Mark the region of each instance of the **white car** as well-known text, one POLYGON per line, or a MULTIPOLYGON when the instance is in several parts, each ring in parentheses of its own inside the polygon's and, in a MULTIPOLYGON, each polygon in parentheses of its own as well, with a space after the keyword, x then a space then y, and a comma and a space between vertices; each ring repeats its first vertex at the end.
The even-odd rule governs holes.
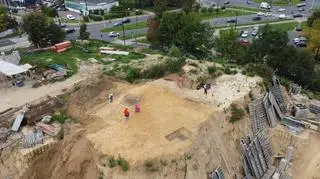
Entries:
POLYGON ((260 16, 264 16, 264 13, 262 12, 258 12, 257 15, 260 16))
POLYGON ((300 38, 294 38, 293 40, 294 44, 296 44, 300 42, 300 38))
POLYGON ((280 14, 279 17, 279 19, 286 19, 287 18, 285 14, 280 14))
POLYGON ((269 12, 268 12, 264 13, 265 18, 266 17, 271 16, 273 15, 269 12))
POLYGON ((283 12, 287 10, 283 8, 279 8, 278 11, 279 12, 283 12))
POLYGON ((253 28, 254 32, 255 30, 259 30, 259 26, 254 26, 253 28))
POLYGON ((244 38, 248 37, 249 33, 249 31, 244 31, 241 35, 242 38, 244 38))
POLYGON ((72 15, 68 14, 67 17, 67 19, 71 20, 75 20, 75 17, 72 15))
POLYGON ((111 37, 119 37, 121 35, 118 33, 113 31, 109 33, 108 36, 111 37))

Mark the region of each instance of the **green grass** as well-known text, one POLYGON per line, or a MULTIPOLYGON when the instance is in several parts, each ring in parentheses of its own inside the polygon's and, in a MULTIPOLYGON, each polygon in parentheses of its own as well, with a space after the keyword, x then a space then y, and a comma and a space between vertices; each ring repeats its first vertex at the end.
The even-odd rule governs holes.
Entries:
POLYGON ((101 59, 101 57, 103 57, 96 53, 97 49, 102 46, 107 46, 108 44, 104 42, 100 41, 92 41, 88 46, 87 51, 88 49, 89 53, 83 52, 76 44, 72 44, 72 47, 66 51, 61 53, 57 53, 50 51, 42 52, 26 53, 22 51, 21 55, 22 61, 22 63, 28 63, 32 65, 36 65, 41 68, 42 67, 53 64, 59 64, 65 66, 69 71, 70 69, 70 75, 71 75, 77 72, 76 58, 83 60, 87 60, 89 58, 101 59), (52 60, 47 60, 50 59, 52 60))
MULTIPOLYGON (((138 24, 135 23, 125 24, 124 27, 125 30, 131 30, 136 29, 147 28, 147 22, 145 21, 141 22, 136 23, 138 24)), ((112 27, 106 28, 99 30, 102 32, 120 31, 122 31, 122 26, 117 26, 119 27, 112 27)))
POLYGON ((242 10, 246 10, 250 11, 259 12, 262 10, 257 8, 244 7, 238 6, 234 6, 230 5, 232 6, 227 6, 227 9, 230 8, 242 10))
MULTIPOLYGON (((273 6, 284 6, 289 5, 289 1, 283 0, 274 0, 272 3, 273 6)), ((270 1, 266 0, 253 0, 254 2, 258 3, 265 2, 269 2, 267 3, 271 4, 271 1, 269 0, 270 1)), ((297 4, 301 2, 300 0, 291 0, 291 6, 293 3, 293 5, 297 4)))
POLYGON ((143 43, 150 44, 150 42, 145 38, 141 39, 137 39, 135 42, 139 43, 143 43))
MULTIPOLYGON (((136 34, 130 35, 132 34, 126 34, 126 39, 132 39, 145 36, 147 35, 144 33, 142 34, 136 34)), ((122 36, 119 37, 120 40, 124 40, 124 37, 122 36)))
MULTIPOLYGON (((154 9, 154 7, 143 7, 142 10, 153 12, 155 12, 154 9)), ((170 10, 180 9, 177 7, 167 7, 168 12, 170 10)))
POLYGON ((199 13, 201 17, 202 20, 210 19, 214 18, 218 17, 216 18, 225 17, 231 17, 236 16, 236 12, 238 15, 238 16, 254 14, 254 13, 249 12, 245 12, 241 11, 232 10, 224 9, 226 10, 222 10, 217 13, 216 12, 208 13, 210 12, 206 13, 199 13))
POLYGON ((270 24, 271 26, 284 31, 291 31, 295 29, 295 28, 298 24, 298 22, 287 22, 289 23, 277 24, 270 24))
MULTIPOLYGON (((275 20, 262 21, 252 22, 244 24, 238 24, 237 29, 246 28, 241 26, 257 25, 264 25, 270 23, 284 21, 289 21, 286 19, 273 19, 275 20)), ((235 26, 233 25, 227 25, 225 26, 220 26, 214 27, 217 29, 225 28, 235 26)))

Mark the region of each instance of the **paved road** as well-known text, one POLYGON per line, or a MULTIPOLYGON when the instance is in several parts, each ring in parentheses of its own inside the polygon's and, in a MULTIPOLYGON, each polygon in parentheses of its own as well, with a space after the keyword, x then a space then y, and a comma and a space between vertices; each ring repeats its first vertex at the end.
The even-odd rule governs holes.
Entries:
POLYGON ((8 39, 1 39, 0 42, 0 47, 2 47, 14 44, 13 42, 8 39))

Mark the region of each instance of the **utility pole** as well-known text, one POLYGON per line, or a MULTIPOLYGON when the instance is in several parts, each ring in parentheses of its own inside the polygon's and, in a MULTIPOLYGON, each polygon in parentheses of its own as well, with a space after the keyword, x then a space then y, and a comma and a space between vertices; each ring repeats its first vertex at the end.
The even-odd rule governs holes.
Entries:
POLYGON ((124 46, 126 46, 125 39, 126 41, 125 37, 125 33, 123 21, 123 15, 122 17, 122 25, 121 23, 122 27, 123 34, 124 40, 124 46))

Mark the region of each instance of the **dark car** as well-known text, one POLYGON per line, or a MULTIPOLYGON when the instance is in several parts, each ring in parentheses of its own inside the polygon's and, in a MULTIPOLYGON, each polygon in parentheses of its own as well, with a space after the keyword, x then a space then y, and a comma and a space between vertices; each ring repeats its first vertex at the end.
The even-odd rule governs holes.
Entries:
POLYGON ((229 23, 236 23, 238 21, 235 19, 230 19, 225 22, 229 23))
POLYGON ((231 1, 227 0, 223 3, 226 4, 230 4, 230 2, 231 1))
POLYGON ((296 31, 300 32, 301 31, 302 31, 301 25, 300 27, 299 24, 296 28, 296 31))
POLYGON ((301 14, 293 14, 293 17, 296 18, 303 17, 303 15, 301 14))
POLYGON ((299 47, 307 47, 307 43, 303 41, 301 41, 297 43, 296 46, 299 47))
POLYGON ((71 33, 75 32, 75 29, 73 28, 66 28, 65 31, 67 33, 71 33))
POLYGON ((261 19, 261 17, 257 16, 256 16, 251 19, 254 21, 260 21, 261 19))
POLYGON ((10 8, 10 11, 13 13, 18 13, 18 9, 16 8, 10 8))
POLYGON ((130 21, 132 20, 127 18, 122 21, 123 24, 128 23, 132 22, 130 21))

